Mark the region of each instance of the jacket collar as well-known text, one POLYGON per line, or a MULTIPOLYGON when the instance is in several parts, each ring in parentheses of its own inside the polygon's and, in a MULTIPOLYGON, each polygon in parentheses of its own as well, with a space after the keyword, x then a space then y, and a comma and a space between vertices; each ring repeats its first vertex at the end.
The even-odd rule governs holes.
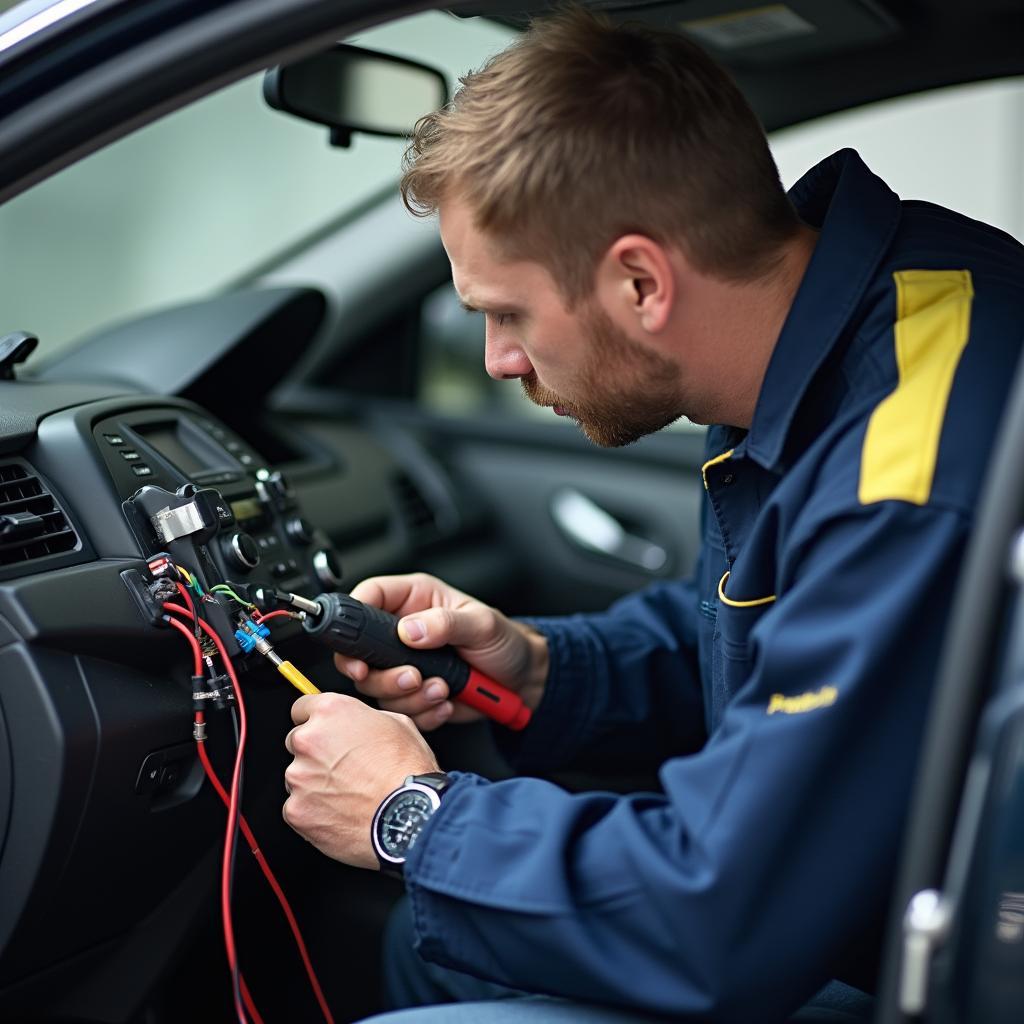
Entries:
POLYGON ((843 149, 822 161, 803 176, 788 193, 803 221, 820 230, 819 238, 776 345, 761 388, 746 445, 747 454, 768 470, 778 469, 796 411, 817 372, 835 346, 858 307, 896 231, 901 216, 900 199, 878 176, 872 173, 853 149, 843 149))

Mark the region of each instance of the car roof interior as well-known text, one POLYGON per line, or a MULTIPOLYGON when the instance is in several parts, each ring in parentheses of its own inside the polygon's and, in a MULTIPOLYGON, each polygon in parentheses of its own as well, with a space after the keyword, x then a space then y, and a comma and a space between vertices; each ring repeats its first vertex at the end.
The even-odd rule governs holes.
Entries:
MULTIPOLYGON (((620 20, 640 20, 663 27, 685 29, 734 74, 769 131, 837 111, 893 96, 964 82, 1012 75, 1024 71, 1024 7, 1016 0, 872 0, 790 0, 784 5, 763 6, 747 0, 689 0, 656 4, 641 0, 584 0, 585 5, 620 20)), ((460 16, 483 15, 522 28, 532 17, 558 8, 556 3, 524 5, 514 0, 489 0, 455 6, 460 16)))

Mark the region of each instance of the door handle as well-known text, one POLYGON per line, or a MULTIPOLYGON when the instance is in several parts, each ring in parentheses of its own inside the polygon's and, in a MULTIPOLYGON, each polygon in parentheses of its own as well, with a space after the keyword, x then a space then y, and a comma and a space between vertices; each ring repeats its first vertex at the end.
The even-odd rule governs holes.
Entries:
POLYGON ((553 496, 551 502, 552 518, 562 534, 577 546, 618 562, 632 570, 656 573, 668 565, 669 553, 664 547, 646 538, 631 533, 611 514, 574 488, 560 488, 553 496))

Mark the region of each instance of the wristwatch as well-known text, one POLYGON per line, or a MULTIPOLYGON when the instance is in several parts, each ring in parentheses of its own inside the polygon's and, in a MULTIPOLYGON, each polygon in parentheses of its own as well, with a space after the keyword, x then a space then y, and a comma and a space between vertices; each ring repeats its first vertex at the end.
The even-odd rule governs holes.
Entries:
POLYGON ((404 784, 386 797, 376 811, 371 828, 371 840, 382 871, 396 877, 403 877, 405 860, 427 821, 440 805, 441 796, 452 783, 444 771, 407 776, 404 784))

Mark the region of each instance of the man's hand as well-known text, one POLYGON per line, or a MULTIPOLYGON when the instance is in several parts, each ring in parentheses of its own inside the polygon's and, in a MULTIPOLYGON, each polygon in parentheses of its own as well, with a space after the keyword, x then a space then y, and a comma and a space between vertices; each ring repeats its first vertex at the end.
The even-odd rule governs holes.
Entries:
POLYGON ((328 856, 354 866, 374 868, 379 866, 370 839, 372 818, 382 800, 410 775, 440 770, 431 750, 407 717, 373 709, 354 697, 333 693, 302 696, 291 706, 295 727, 286 735, 285 746, 295 758, 285 771, 285 785, 289 795, 283 806, 283 817, 290 826, 328 856))
MULTIPOLYGON (((426 649, 452 644, 469 664, 520 695, 528 706, 536 709, 542 696, 549 666, 547 641, 542 635, 428 574, 374 577, 360 583, 351 591, 352 597, 401 617, 398 627, 400 639, 410 647, 426 649)), ((407 665, 384 670, 370 670, 364 662, 335 655, 337 669, 352 678, 360 692, 377 699, 383 709, 409 716, 424 733, 438 727, 446 721, 465 722, 483 717, 479 712, 448 700, 448 686, 441 678, 422 679, 418 669, 407 665)))

